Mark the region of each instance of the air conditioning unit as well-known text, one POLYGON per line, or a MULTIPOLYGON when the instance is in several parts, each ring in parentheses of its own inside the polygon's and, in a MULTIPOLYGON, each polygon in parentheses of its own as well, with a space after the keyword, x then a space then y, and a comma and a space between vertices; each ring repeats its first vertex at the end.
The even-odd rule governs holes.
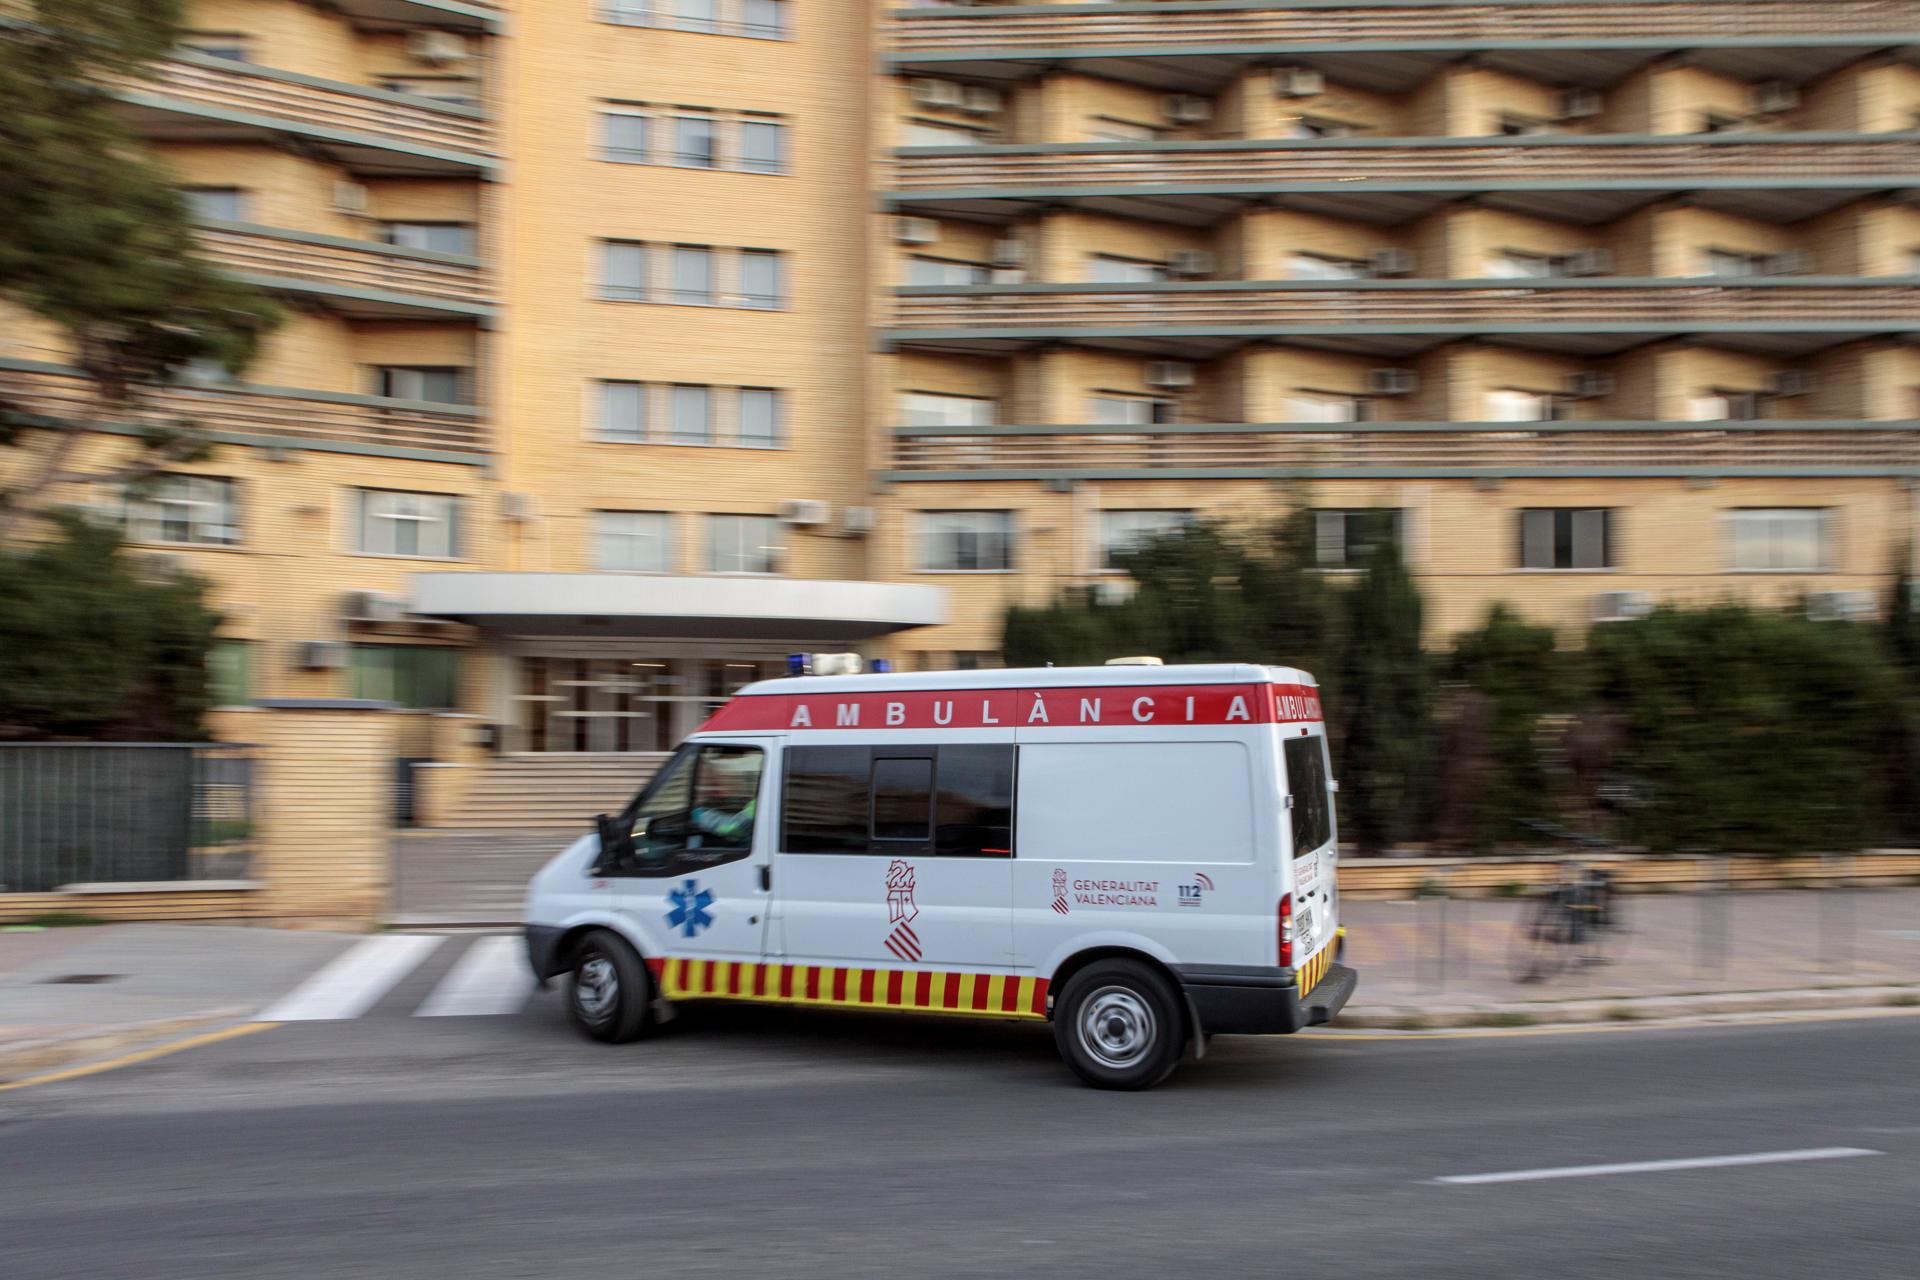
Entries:
POLYGON ((1612 622, 1627 621, 1648 616, 1653 610, 1654 605, 1651 593, 1642 591, 1614 591, 1595 594, 1592 604, 1592 617, 1594 622, 1612 622))
POLYGON ((982 115, 999 113, 1003 106, 1003 95, 999 90, 985 86, 969 85, 963 87, 962 102, 963 109, 968 113, 982 115))
POLYGON ((1789 369, 1774 371, 1769 378, 1769 390, 1772 395, 1784 397, 1810 394, 1817 389, 1817 378, 1812 372, 1804 370, 1789 369))
POLYGON ((1093 603, 1103 605, 1118 605, 1132 598, 1137 584, 1131 579, 1115 579, 1111 580, 1098 580, 1088 584, 1088 596, 1093 603))
POLYGON ((1606 396, 1612 394, 1617 386, 1614 374, 1603 372, 1578 372, 1567 377, 1567 394, 1573 397, 1585 399, 1606 396))
POLYGON ((1590 88, 1571 88, 1561 92, 1558 99, 1557 118, 1561 120, 1587 119, 1598 115, 1603 111, 1604 101, 1600 92, 1590 88))
POLYGON ((352 214, 362 214, 368 210, 370 203, 369 189, 364 185, 354 182, 341 181, 333 183, 332 206, 336 212, 352 214))
POLYGON ((1611 254, 1607 249, 1581 249, 1567 256, 1564 271, 1570 276, 1589 277, 1608 275, 1612 269, 1611 254))
POLYGON ((1169 95, 1163 99, 1162 108, 1164 116, 1171 122, 1184 124, 1203 123, 1211 119, 1213 110, 1211 102, 1206 98, 1193 95, 1169 95))
POLYGON ((1390 277, 1410 275, 1415 270, 1416 260, 1412 251, 1397 247, 1384 247, 1373 250, 1369 256, 1371 270, 1374 275, 1390 277))
POLYGON ((1317 96, 1325 92, 1325 77, 1319 70, 1307 67, 1293 66, 1276 68, 1274 72, 1274 84, 1276 93, 1281 97, 1296 98, 1317 96))
POLYGON ((1198 250, 1179 250, 1170 255, 1168 265, 1169 273, 1176 276, 1193 277, 1203 277, 1211 275, 1215 269, 1215 256, 1210 252, 1198 250))
POLYGON ((940 240, 940 226, 934 219, 910 216, 903 216, 895 218, 895 237, 897 242, 910 245, 930 245, 940 240))
POLYGON ((528 492, 510 492, 500 494, 500 509, 502 519, 512 523, 527 523, 538 518, 538 496, 528 492))
POLYGON ((1806 611, 1808 619, 1816 621, 1852 621, 1872 619, 1877 611, 1873 593, 1865 590, 1814 591, 1806 597, 1806 611))
POLYGON ((1751 109, 1757 114, 1774 114, 1793 110, 1800 105, 1800 92, 1793 86, 1781 81, 1767 81, 1752 86, 1750 98, 1751 109))
POLYGON ((418 61, 437 66, 467 61, 473 55, 467 38, 459 33, 433 30, 421 30, 409 34, 406 45, 408 55, 418 61))
POLYGON ((1419 379, 1415 371, 1402 368, 1374 368, 1367 371, 1367 389, 1369 394, 1386 396, 1405 395, 1413 393, 1418 389, 1419 379))
POLYGON ((1195 384, 1195 369, 1190 363, 1175 361, 1155 361, 1147 363, 1145 371, 1145 381, 1148 386, 1163 389, 1189 388, 1195 384))
POLYGON ((1016 239, 1004 239, 995 242, 992 248, 992 265, 999 268, 1016 268, 1024 265, 1028 259, 1027 246, 1023 241, 1016 239))
POLYGON ((877 514, 875 508, 868 506, 849 506, 842 511, 840 530, 845 537, 860 537, 873 533, 877 526, 877 514))
POLYGON ((920 106, 944 108, 958 108, 964 105, 965 94, 961 85, 952 81, 923 77, 916 77, 909 81, 909 91, 913 102, 920 106))
POLYGON ((783 524, 799 527, 816 527, 826 524, 830 516, 830 506, 823 501, 810 499, 789 499, 781 502, 779 509, 779 518, 783 524))
POLYGON ((299 670, 314 671, 343 669, 348 663, 349 647, 345 642, 334 640, 314 640, 297 643, 295 653, 295 665, 299 670))
POLYGON ((342 616, 347 622, 389 624, 401 622, 406 616, 405 602, 399 597, 375 591, 349 591, 342 598, 342 616))
POLYGON ((1801 250, 1789 250, 1778 253, 1767 255, 1760 260, 1761 273, 1767 275, 1797 275, 1809 273, 1812 266, 1811 255, 1801 250))

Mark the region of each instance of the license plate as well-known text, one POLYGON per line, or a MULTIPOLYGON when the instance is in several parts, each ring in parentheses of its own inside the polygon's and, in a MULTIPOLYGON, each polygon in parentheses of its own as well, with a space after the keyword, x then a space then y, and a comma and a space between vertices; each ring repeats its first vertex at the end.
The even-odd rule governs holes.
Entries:
POLYGON ((1311 954, 1314 931, 1314 920, 1310 910, 1302 910, 1295 916, 1295 926, 1301 955, 1311 954))

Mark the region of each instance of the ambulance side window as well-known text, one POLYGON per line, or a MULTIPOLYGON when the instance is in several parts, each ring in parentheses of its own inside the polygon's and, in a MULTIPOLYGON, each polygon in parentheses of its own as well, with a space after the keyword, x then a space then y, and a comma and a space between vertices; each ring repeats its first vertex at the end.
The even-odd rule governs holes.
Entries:
POLYGON ((781 849, 787 853, 1011 857, 1015 748, 1011 745, 976 745, 884 747, 794 747, 787 750, 781 849))
POLYGON ((941 856, 1011 857, 1015 748, 1009 745, 955 745, 939 749, 934 836, 935 853, 941 856))
POLYGON ((790 853, 833 854, 867 854, 869 799, 872 764, 870 747, 817 746, 787 749, 783 810, 783 850, 790 853))

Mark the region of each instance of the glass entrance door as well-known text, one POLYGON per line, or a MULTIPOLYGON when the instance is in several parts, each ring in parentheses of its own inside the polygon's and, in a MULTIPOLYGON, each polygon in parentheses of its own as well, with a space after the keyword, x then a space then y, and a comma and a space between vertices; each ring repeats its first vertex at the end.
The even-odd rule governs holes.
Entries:
POLYGON ((514 696, 520 750, 532 752, 576 752, 607 753, 669 751, 740 686, 782 673, 783 661, 777 658, 686 658, 522 656, 519 660, 517 689, 514 696))

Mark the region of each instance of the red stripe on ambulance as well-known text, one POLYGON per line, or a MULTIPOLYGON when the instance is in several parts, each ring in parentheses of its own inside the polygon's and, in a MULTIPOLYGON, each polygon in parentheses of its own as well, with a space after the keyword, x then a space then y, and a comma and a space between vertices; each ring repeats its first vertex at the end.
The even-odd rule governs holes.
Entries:
POLYGON ((888 693, 847 693, 738 695, 724 705, 701 727, 701 733, 806 729, 901 730, 1064 727, 1118 727, 1318 722, 1323 718, 1317 688, 1293 684, 1222 684, 1218 685, 1154 685, 1027 689, 910 690, 888 693))

